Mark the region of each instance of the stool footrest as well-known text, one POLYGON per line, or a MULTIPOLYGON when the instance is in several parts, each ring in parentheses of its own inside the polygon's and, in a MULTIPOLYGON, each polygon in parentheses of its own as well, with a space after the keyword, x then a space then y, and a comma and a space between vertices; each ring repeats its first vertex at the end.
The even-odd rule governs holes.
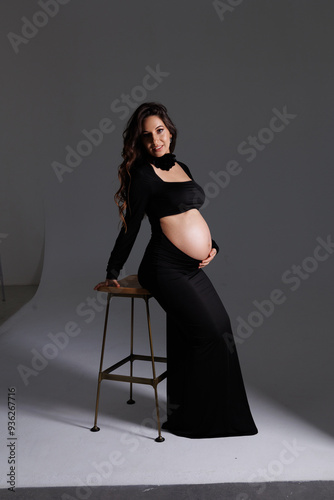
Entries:
MULTIPOLYGON (((148 355, 130 354, 131 355, 127 356, 115 364, 101 372, 102 374, 109 373, 110 373, 128 362, 134 361, 137 360, 148 361, 152 362, 152 357, 148 355)), ((166 357, 162 357, 154 356, 154 362, 167 362, 167 358, 166 357)))
POLYGON ((122 375, 106 373, 102 372, 101 377, 101 379, 113 380, 127 382, 135 383, 144 384, 150 385, 154 387, 155 386, 167 377, 167 371, 166 371, 154 379, 152 378, 133 376, 122 375))
MULTIPOLYGON (((111 374, 115 370, 128 362, 132 362, 136 360, 147 361, 152 362, 152 357, 148 355, 130 354, 115 364, 108 368, 104 370, 100 373, 100 379, 103 380, 103 379, 121 381, 133 383, 145 384, 155 386, 167 377, 167 370, 155 378, 141 377, 131 375, 111 374)), ((154 362, 160 362, 167 363, 167 357, 154 356, 154 362)))
MULTIPOLYGON (((152 362, 152 357, 148 355, 145 355, 133 354, 129 356, 132 357, 132 360, 140 360, 152 362)), ((167 358, 165 357, 154 356, 154 362, 167 362, 167 358)))

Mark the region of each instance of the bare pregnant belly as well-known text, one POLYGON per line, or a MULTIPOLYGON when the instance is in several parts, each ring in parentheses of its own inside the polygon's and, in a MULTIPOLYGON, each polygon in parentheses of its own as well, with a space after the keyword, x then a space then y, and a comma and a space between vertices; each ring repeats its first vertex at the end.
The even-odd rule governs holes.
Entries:
POLYGON ((209 256, 212 246, 212 241, 209 228, 205 220, 197 209, 192 209, 188 211, 180 214, 178 214, 164 217, 160 219, 161 228, 166 237, 178 248, 186 254, 195 259, 202 260, 209 256))

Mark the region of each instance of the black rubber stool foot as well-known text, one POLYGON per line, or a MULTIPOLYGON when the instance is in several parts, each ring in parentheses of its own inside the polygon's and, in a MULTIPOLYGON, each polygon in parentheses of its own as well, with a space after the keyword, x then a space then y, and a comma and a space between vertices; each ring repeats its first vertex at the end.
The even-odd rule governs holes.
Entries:
POLYGON ((98 426, 94 426, 89 430, 92 432, 96 432, 100 431, 100 428, 98 426))
POLYGON ((131 397, 127 402, 127 404, 131 405, 134 404, 135 404, 135 399, 134 401, 131 397))
POLYGON ((159 436, 154 440, 157 442, 164 442, 165 440, 165 438, 161 436, 159 436))

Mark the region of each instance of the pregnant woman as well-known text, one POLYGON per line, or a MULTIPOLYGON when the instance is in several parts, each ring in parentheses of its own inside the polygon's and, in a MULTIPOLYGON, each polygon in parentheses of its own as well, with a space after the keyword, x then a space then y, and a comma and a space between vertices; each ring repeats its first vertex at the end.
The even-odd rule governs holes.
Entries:
POLYGON ((152 234, 138 271, 138 278, 141 285, 150 291, 167 314, 167 420, 162 427, 177 435, 193 438, 207 438, 257 434, 257 429, 250 412, 228 314, 212 284, 202 268, 209 264, 218 252, 218 245, 212 240, 209 227, 199 211, 204 202, 204 191, 194 180, 188 167, 176 159, 174 154, 177 132, 163 105, 155 103, 144 103, 135 110, 124 132, 123 162, 119 168, 120 187, 115 196, 122 222, 122 226, 109 259, 106 280, 95 286, 96 291, 102 286, 119 286, 117 278, 132 249, 143 218, 146 213, 151 224, 152 234))

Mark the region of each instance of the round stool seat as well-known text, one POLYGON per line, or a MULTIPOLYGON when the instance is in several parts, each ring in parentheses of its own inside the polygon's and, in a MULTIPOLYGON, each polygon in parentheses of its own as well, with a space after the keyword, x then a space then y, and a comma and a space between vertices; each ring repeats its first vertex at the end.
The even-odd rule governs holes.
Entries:
POLYGON ((150 297, 151 293, 146 289, 141 287, 140 283, 139 283, 137 275, 130 275, 118 281, 121 287, 112 286, 108 286, 100 287, 99 290, 101 292, 111 293, 113 295, 133 297, 150 297))

